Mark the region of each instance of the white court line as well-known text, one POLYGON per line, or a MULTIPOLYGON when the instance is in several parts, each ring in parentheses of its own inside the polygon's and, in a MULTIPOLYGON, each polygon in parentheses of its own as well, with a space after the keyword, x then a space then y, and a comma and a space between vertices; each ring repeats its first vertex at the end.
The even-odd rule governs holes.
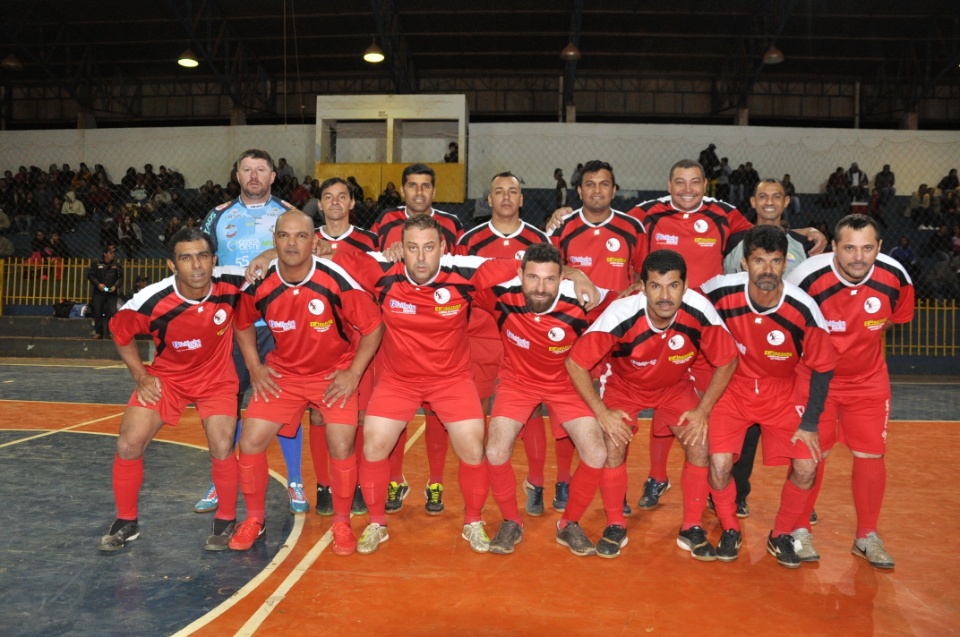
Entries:
POLYGON ((5 443, 0 444, 0 449, 10 446, 63 432, 69 431, 81 427, 122 416, 123 412, 110 415, 78 424, 57 429, 47 430, 41 433, 5 443))

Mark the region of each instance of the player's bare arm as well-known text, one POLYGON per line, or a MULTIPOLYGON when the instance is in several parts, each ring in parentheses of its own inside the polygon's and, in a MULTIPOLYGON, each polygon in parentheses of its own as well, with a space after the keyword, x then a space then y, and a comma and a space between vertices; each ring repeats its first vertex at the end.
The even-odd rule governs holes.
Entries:
POLYGON ((261 399, 268 403, 270 396, 279 397, 280 389, 274 379, 282 376, 272 368, 260 362, 256 344, 256 332, 254 326, 250 325, 243 330, 235 329, 235 339, 240 349, 246 366, 249 372, 254 401, 261 399))
POLYGON ((125 345, 116 344, 119 355, 129 370, 135 381, 138 400, 142 405, 154 405, 160 400, 162 389, 161 380, 150 374, 141 360, 135 341, 131 342, 125 345))
POLYGON ((615 447, 626 446, 631 441, 633 434, 631 427, 627 424, 629 421, 628 414, 621 410, 611 410, 605 405, 596 389, 588 371, 568 357, 565 362, 566 367, 575 388, 583 399, 595 414, 602 430, 614 443, 615 447))
POLYGON ((812 458, 818 462, 822 462, 822 452, 819 443, 819 435, 817 431, 809 431, 798 428, 791 438, 791 443, 795 445, 799 441, 803 442, 810 451, 812 458))
POLYGON ((576 295, 578 299, 584 301, 584 309, 588 311, 597 306, 601 300, 601 296, 598 289, 589 279, 584 273, 577 269, 569 266, 562 267, 562 276, 567 279, 573 281, 576 295))
POLYGON ((707 387, 696 408, 681 414, 678 424, 680 426, 687 422, 687 426, 683 428, 677 436, 682 444, 706 444, 708 434, 708 419, 710 413, 722 395, 730 381, 738 364, 738 358, 734 357, 729 363, 716 368, 707 387))
POLYGON ((809 253, 808 256, 812 256, 823 253, 827 245, 827 240, 823 233, 812 227, 799 229, 794 231, 804 236, 814 244, 809 253))
POLYGON ((348 397, 355 392, 360 381, 367 367, 379 348, 385 326, 381 322, 375 330, 360 337, 357 351, 351 364, 347 369, 337 370, 328 375, 327 379, 331 381, 326 390, 323 399, 329 408, 338 399, 342 399, 341 407, 345 407, 348 397))
POLYGON ((383 250, 382 253, 386 259, 394 263, 401 261, 403 258, 403 247, 402 242, 397 241, 383 250))
POLYGON ((545 228, 546 234, 551 234, 554 230, 560 226, 563 218, 573 212, 573 208, 566 205, 555 210, 547 221, 545 228))
POLYGON ((248 283, 253 284, 257 281, 262 279, 270 262, 277 258, 277 252, 275 248, 271 248, 256 256, 251 260, 244 274, 248 283))

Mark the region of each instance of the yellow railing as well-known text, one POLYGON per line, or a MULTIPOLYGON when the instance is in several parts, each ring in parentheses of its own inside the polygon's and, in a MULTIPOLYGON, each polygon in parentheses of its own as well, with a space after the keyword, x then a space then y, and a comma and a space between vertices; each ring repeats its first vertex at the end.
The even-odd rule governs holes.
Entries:
MULTIPOLYGON (((87 274, 91 263, 90 259, 72 259, 37 262, 21 258, 0 259, 0 291, 0 314, 7 305, 48 306, 65 299, 87 302, 91 295, 87 274)), ((134 287, 134 282, 139 275, 144 274, 151 283, 170 275, 165 260, 160 259, 125 260, 122 292, 130 292, 134 287)))
POLYGON ((953 357, 960 354, 960 337, 958 333, 958 305, 956 301, 939 301, 927 299, 917 299, 914 319, 909 323, 895 326, 886 335, 886 356, 901 356, 953 357))

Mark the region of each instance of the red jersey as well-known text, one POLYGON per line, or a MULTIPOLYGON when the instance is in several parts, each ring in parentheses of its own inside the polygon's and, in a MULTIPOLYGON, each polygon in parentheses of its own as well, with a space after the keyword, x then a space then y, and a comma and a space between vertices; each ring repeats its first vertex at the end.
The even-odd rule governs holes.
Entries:
MULTIPOLYGON (((384 210, 370 229, 379 237, 379 244, 382 249, 387 249, 395 243, 402 241, 402 228, 404 223, 410 216, 405 207, 402 206, 398 208, 384 210)), ((430 215, 439 222, 442 232, 442 238, 445 243, 445 253, 454 255, 457 243, 463 233, 463 224, 457 216, 437 209, 431 209, 430 215)))
POLYGON ((351 225, 347 231, 338 237, 330 236, 321 226, 315 230, 317 238, 327 241, 335 254, 340 249, 362 252, 373 252, 379 250, 379 240, 377 235, 373 232, 351 225))
POLYGON ((614 301, 573 347, 570 353, 572 360, 585 369, 590 369, 607 354, 611 373, 619 380, 646 390, 671 388, 690 376, 690 367, 701 351, 711 364, 717 367, 727 364, 738 356, 734 342, 713 306, 699 293, 689 289, 684 292, 678 311, 670 325, 663 329, 653 327, 647 316, 647 298, 641 293, 614 301))
POLYGON ((610 290, 623 290, 634 282, 634 273, 639 272, 646 253, 643 248, 643 228, 636 220, 621 212, 613 210, 607 219, 597 225, 586 220, 581 208, 567 215, 551 235, 551 240, 560 251, 565 264, 575 267, 584 272, 596 286, 610 290))
POLYGON ((748 379, 791 378, 801 360, 810 369, 819 372, 832 371, 836 363, 836 353, 827 331, 824 319, 814 300, 796 286, 785 282, 778 306, 758 311, 747 293, 749 273, 743 272, 713 278, 702 285, 702 289, 714 305, 736 341, 741 356, 734 376, 748 379))
POLYGON ((826 327, 838 352, 838 361, 834 375, 846 381, 870 377, 878 373, 886 373, 886 363, 882 351, 884 328, 887 322, 906 323, 912 320, 914 312, 914 289, 911 279, 900 263, 884 254, 879 254, 873 268, 861 282, 853 284, 842 278, 836 271, 832 254, 822 254, 810 258, 803 262, 788 276, 788 280, 797 285, 814 299, 826 320, 826 327))
POLYGON ((358 341, 357 333, 365 335, 374 331, 381 322, 379 310, 369 295, 339 266, 328 260, 313 256, 313 267, 305 279, 297 284, 284 281, 279 272, 276 259, 271 262, 263 279, 246 289, 236 317, 237 329, 244 329, 262 317, 274 336, 276 348, 267 355, 265 363, 282 374, 294 376, 317 376, 349 367, 356 353, 358 341))
MULTIPOLYGON (((477 305, 492 314, 504 347, 504 358, 499 371, 499 382, 534 386, 547 394, 574 390, 564 364, 568 351, 589 326, 590 317, 577 300, 573 282, 568 280, 561 281, 557 299, 549 309, 541 313, 534 313, 527 308, 521 285, 521 278, 517 278, 477 294, 477 305)), ((612 300, 614 296, 601 289, 601 304, 606 305, 606 297, 612 300)))
POLYGON ((241 298, 241 290, 245 285, 244 268, 234 266, 214 267, 210 293, 205 298, 196 301, 186 299, 179 294, 175 284, 175 274, 140 291, 110 320, 110 330, 118 344, 127 345, 139 334, 148 334, 153 337, 156 352, 150 374, 173 383, 188 386, 200 378, 220 377, 226 367, 233 371, 233 318, 241 298))
POLYGON ((384 372, 407 381, 432 382, 459 374, 470 374, 470 355, 466 332, 467 320, 473 293, 515 277, 521 262, 511 259, 485 259, 478 257, 443 255, 438 272, 428 283, 416 284, 408 277, 404 262, 391 263, 380 253, 364 254, 338 254, 336 260, 376 297, 381 307, 385 329, 377 364, 377 374, 384 372))
POLYGON ((698 210, 687 212, 676 210, 672 205, 670 196, 642 203, 628 213, 642 223, 646 233, 646 253, 661 249, 671 249, 682 255, 686 261, 688 272, 688 286, 698 289, 705 281, 724 272, 723 263, 724 256, 730 250, 729 239, 734 233, 749 230, 753 225, 733 206, 716 199, 704 197, 698 210))

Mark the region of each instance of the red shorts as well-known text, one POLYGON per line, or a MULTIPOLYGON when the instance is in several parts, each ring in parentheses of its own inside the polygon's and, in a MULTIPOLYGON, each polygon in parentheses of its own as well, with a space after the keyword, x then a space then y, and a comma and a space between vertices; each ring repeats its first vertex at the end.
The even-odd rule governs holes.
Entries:
POLYGON ((881 382, 869 385, 858 383, 845 383, 834 378, 830 385, 824 409, 819 422, 820 445, 824 451, 828 451, 838 442, 845 444, 850 450, 868 454, 885 455, 886 449, 891 393, 888 377, 884 377, 881 382))
POLYGON ((413 383, 408 380, 388 374, 379 374, 367 408, 368 415, 404 422, 409 422, 423 403, 429 403, 430 408, 444 424, 466 420, 483 420, 484 416, 473 377, 469 374, 439 379, 431 383, 413 383))
POLYGON ((138 399, 136 390, 134 390, 127 404, 128 406, 145 407, 159 413, 164 423, 171 425, 178 424, 183 411, 190 403, 194 403, 201 419, 219 415, 228 415, 235 419, 237 412, 237 401, 239 389, 239 382, 233 365, 226 365, 221 377, 202 385, 183 386, 161 379, 161 398, 156 405, 142 405, 138 399))
POLYGON ((250 401, 244 417, 264 420, 275 423, 284 423, 278 434, 287 438, 295 436, 304 412, 308 406, 320 412, 325 424, 343 424, 357 427, 358 419, 358 404, 357 391, 349 396, 345 407, 341 407, 342 399, 338 400, 329 408, 322 400, 324 393, 330 382, 324 376, 303 376, 293 377, 288 375, 275 379, 281 390, 279 398, 270 397, 268 402, 261 398, 250 401))
POLYGON ((705 393, 707 387, 711 379, 715 369, 707 360, 705 356, 701 353, 695 359, 689 370, 691 375, 694 379, 695 389, 701 393, 705 393))
POLYGON ((802 405, 797 405, 793 377, 785 379, 769 378, 756 381, 735 376, 710 414, 709 439, 710 453, 732 453, 735 461, 739 458, 746 430, 754 423, 761 425, 764 465, 780 465, 789 464, 791 459, 808 459, 812 457, 808 447, 800 441, 795 445, 790 442, 800 423, 802 405))
POLYGON ((681 414, 694 408, 700 403, 691 378, 670 387, 650 390, 643 390, 619 381, 616 377, 607 377, 601 384, 601 396, 608 408, 624 410, 629 415, 634 433, 638 430, 636 419, 639 413, 646 409, 654 409, 652 424, 653 436, 665 437, 674 435, 669 427, 678 426, 681 414))
POLYGON ((502 342, 498 339, 491 339, 470 337, 469 339, 472 371, 478 394, 483 399, 493 396, 503 352, 502 342))
POLYGON ((595 418, 594 414, 572 386, 554 388, 550 391, 539 391, 532 387, 513 384, 500 384, 498 388, 490 417, 504 417, 525 423, 536 408, 542 403, 546 404, 553 434, 557 440, 569 436, 562 424, 578 418, 595 418))
POLYGON ((375 376, 373 361, 368 366, 360 380, 356 393, 358 401, 358 407, 360 411, 366 410, 368 404, 374 387, 374 374, 375 376))

